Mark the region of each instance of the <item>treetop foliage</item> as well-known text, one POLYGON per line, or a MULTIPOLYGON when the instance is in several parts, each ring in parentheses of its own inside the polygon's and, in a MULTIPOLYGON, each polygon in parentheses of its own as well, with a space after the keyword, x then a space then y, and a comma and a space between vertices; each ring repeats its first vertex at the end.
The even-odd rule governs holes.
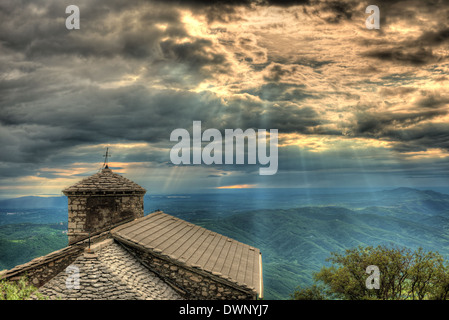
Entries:
POLYGON ((426 253, 421 247, 414 251, 403 247, 390 247, 384 245, 375 247, 358 247, 346 250, 344 254, 336 253, 331 253, 331 257, 327 259, 333 264, 329 267, 323 267, 319 272, 314 274, 315 285, 307 288, 298 287, 291 296, 292 299, 299 300, 329 299, 362 300, 370 299, 377 300, 422 300, 426 299, 437 300, 444 300, 449 299, 449 265, 439 253, 430 251, 426 253), (377 266, 380 272, 378 289, 370 289, 367 285, 367 279, 370 275, 366 271, 368 266, 377 266))

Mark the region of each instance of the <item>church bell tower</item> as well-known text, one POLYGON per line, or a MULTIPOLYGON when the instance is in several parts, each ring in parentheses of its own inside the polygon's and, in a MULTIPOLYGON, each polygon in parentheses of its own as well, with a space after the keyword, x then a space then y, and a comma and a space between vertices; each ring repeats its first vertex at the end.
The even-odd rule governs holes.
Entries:
POLYGON ((144 216, 144 197, 146 190, 137 184, 109 169, 106 161, 104 167, 100 172, 84 179, 72 186, 67 188, 62 191, 68 198, 68 239, 69 245, 93 235, 106 231, 122 223, 130 221, 144 216))

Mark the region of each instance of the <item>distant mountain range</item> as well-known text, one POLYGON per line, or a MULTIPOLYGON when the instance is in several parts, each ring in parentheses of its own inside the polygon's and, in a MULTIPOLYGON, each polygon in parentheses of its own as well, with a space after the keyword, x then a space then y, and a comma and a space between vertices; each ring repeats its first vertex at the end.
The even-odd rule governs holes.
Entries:
MULTIPOLYGON (((220 202, 221 207, 231 206, 234 210, 238 207, 243 209, 272 207, 273 202, 282 207, 293 207, 313 205, 344 206, 358 209, 363 208, 381 206, 397 206, 399 202, 414 201, 420 200, 424 212, 430 209, 432 212, 449 210, 446 205, 449 198, 449 194, 442 193, 430 190, 420 190, 403 187, 390 190, 385 190, 370 192, 337 192, 340 189, 335 189, 336 192, 326 191, 321 193, 316 191, 312 193, 305 192, 304 189, 242 189, 238 191, 232 190, 223 190, 219 192, 207 194, 175 195, 155 195, 147 194, 144 198, 146 206, 153 212, 157 206, 165 206, 182 202, 186 205, 190 202, 194 203, 196 209, 199 199, 208 198, 215 202, 220 202), (297 200, 292 202, 292 197, 297 200)), ((53 196, 49 197, 33 196, 15 198, 0 200, 0 209, 30 209, 53 208, 67 208, 67 196, 53 196)), ((417 210, 415 202, 412 210, 417 210)))
MULTIPOLYGON (((312 193, 302 190, 289 189, 249 190, 229 191, 211 194, 197 194, 178 196, 145 195, 145 214, 158 209, 259 248, 263 256, 265 298, 270 299, 287 299, 297 285, 307 285, 312 283, 312 274, 324 266, 331 252, 339 252, 358 246, 375 246, 381 244, 404 246, 413 249, 421 247, 429 251, 437 251, 449 260, 449 195, 433 191, 404 188, 370 192, 340 192, 312 193)), ((67 197, 26 197, 0 201, 0 267, 9 268, 19 263, 24 263, 34 257, 67 245, 66 237, 62 234, 67 218, 67 197)))
POLYGON ((301 204, 291 208, 249 210, 218 218, 196 218, 194 222, 212 230, 260 248, 263 255, 264 280, 267 299, 286 299, 298 285, 308 285, 312 283, 312 274, 320 270, 322 266, 327 265, 326 259, 330 257, 331 252, 343 252, 347 249, 359 246, 395 245, 414 249, 421 247, 428 251, 437 251, 449 260, 449 195, 431 191, 424 191, 408 188, 399 188, 393 190, 368 193, 331 194, 307 196, 294 196, 301 199, 301 204))
POLYGON ((30 196, 21 197, 10 199, 0 200, 0 209, 26 209, 49 208, 62 208, 67 207, 68 203, 67 197, 64 196, 50 197, 30 196))

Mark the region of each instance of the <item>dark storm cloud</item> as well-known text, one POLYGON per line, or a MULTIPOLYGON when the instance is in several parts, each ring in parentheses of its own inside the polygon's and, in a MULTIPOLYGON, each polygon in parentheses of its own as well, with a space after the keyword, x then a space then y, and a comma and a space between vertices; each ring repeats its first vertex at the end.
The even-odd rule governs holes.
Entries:
POLYGON ((431 49, 421 48, 417 49, 413 48, 390 48, 388 49, 375 49, 367 51, 363 55, 364 57, 375 58, 382 61, 387 61, 394 62, 407 65, 419 66, 435 62, 440 60, 440 57, 434 55, 431 49))
POLYGON ((449 128, 446 123, 429 123, 429 121, 437 117, 447 115, 449 111, 447 99, 431 96, 416 101, 414 108, 411 108, 409 112, 390 112, 374 113, 370 112, 362 113, 358 113, 356 117, 356 124, 352 127, 356 136, 380 138, 389 141, 394 141, 393 149, 399 153, 416 152, 420 152, 432 149, 439 149, 449 151, 449 128))
POLYGON ((322 12, 331 14, 323 18, 325 21, 332 24, 339 23, 343 20, 351 20, 353 13, 355 9, 355 3, 346 2, 340 1, 326 1, 324 6, 322 10, 317 15, 321 15, 322 12))
POLYGON ((420 99, 415 103, 416 107, 418 110, 433 109, 442 109, 443 114, 447 113, 449 109, 449 98, 447 97, 442 97, 438 95, 430 94, 426 94, 426 96, 420 99))
POLYGON ((269 5, 280 6, 291 6, 308 4, 311 2, 308 0, 156 0, 159 2, 164 2, 169 3, 173 5, 195 7, 205 7, 228 6, 241 6, 260 5, 265 6, 269 5))
POLYGON ((314 96, 308 92, 304 85, 300 84, 278 83, 266 83, 258 88, 246 90, 246 92, 259 97, 264 100, 269 101, 300 101, 307 98, 313 98, 314 96))
POLYGON ((244 100, 235 99, 225 108, 220 99, 210 93, 198 94, 184 91, 158 90, 149 91, 142 86, 130 86, 117 89, 79 88, 60 97, 52 96, 48 99, 41 97, 36 93, 35 100, 9 105, 3 105, 0 117, 0 130, 4 130, 2 145, 4 151, 0 156, 2 162, 43 162, 78 145, 84 145, 105 143, 141 141, 152 143, 160 143, 167 148, 172 146, 169 140, 171 131, 177 128, 190 129, 194 120, 203 120, 203 130, 207 128, 217 128, 221 130, 238 127, 243 129, 252 128, 279 128, 285 132, 307 132, 322 122, 313 109, 305 107, 299 108, 293 105, 277 106, 273 104, 262 106, 257 103, 251 104, 244 100))
POLYGON ((43 1, 41 2, 28 2, 21 5, 5 3, 0 9, 0 27, 2 31, 0 35, 0 42, 7 48, 25 53, 28 57, 46 57, 58 55, 68 55, 88 57, 107 57, 121 56, 139 59, 152 56, 157 50, 157 45, 161 38, 166 36, 183 37, 188 36, 180 21, 179 12, 168 7, 155 7, 148 5, 144 5, 142 1, 133 2, 121 1, 98 1, 94 2, 84 1, 79 1, 82 32, 74 32, 65 28, 64 20, 68 16, 65 12, 66 2, 43 1), (165 30, 161 30, 154 25, 157 23, 168 23, 171 25, 165 30))
POLYGON ((57 128, 74 134, 67 133, 60 135, 50 133, 47 138, 60 139, 65 136, 73 136, 74 140, 94 142, 108 136, 126 139, 156 141, 167 137, 167 130, 171 127, 188 124, 187 119, 191 118, 191 114, 201 114, 201 117, 208 118, 217 113, 213 97, 207 97, 186 92, 166 91, 149 91, 142 87, 137 86, 117 89, 85 89, 81 92, 86 96, 82 96, 77 92, 65 95, 59 99, 55 98, 32 104, 23 104, 4 108, 4 112, 0 116, 0 120, 3 124, 17 127, 22 125, 57 128), (64 103, 64 107, 57 107, 64 103), (160 131, 166 127, 165 131, 160 131))
POLYGON ((167 119, 190 119, 192 114, 200 114, 205 117, 216 108, 201 100, 201 95, 171 91, 158 92, 136 87, 127 87, 116 90, 102 89, 86 83, 86 78, 97 82, 110 81, 120 81, 124 73, 134 73, 143 66, 147 71, 141 74, 150 81, 156 79, 158 83, 184 87, 194 86, 214 73, 226 72, 227 64, 224 56, 211 51, 212 43, 207 39, 195 38, 179 43, 177 39, 189 37, 185 30, 178 11, 165 5, 155 7, 143 1, 130 2, 126 1, 77 1, 81 11, 82 32, 67 30, 64 25, 66 3, 53 1, 18 2, 6 1, 0 5, 0 43, 11 59, 0 60, 0 69, 6 73, 18 72, 22 76, 11 79, 0 77, 0 123, 4 128, 17 133, 21 152, 12 152, 11 156, 15 159, 21 154, 32 155, 34 149, 41 149, 41 159, 54 150, 79 143, 105 142, 108 138, 155 141, 162 138, 167 139, 168 133, 160 129, 167 125, 171 127, 185 126, 189 123, 174 123, 167 119), (157 23, 167 24, 165 29, 155 27, 157 23), (35 141, 30 146, 21 141, 35 141))
MULTIPOLYGON (((37 98, 38 102, 8 106, 3 106, 0 118, 0 130, 4 132, 2 136, 2 145, 3 151, 0 156, 3 162, 41 162, 56 154, 79 145, 117 142, 122 141, 139 141, 156 142, 161 140, 168 141, 171 130, 180 126, 185 127, 191 125, 192 113, 199 109, 199 105, 206 103, 193 94, 170 92, 162 92, 150 94, 141 88, 123 88, 119 90, 83 90, 81 95, 76 92, 59 99, 54 98, 42 101, 37 98)), ((215 109, 213 105, 208 105, 211 112, 215 109)), ((209 116, 204 112, 198 111, 205 117, 209 116)))
MULTIPOLYGON (((25 176, 30 176, 34 175, 39 168, 39 166, 31 162, 27 163, 20 162, 18 163, 13 163, 3 164, 0 168, 0 178, 15 178, 25 176)), ((0 185, 3 185, 2 184, 0 180, 0 185)))
POLYGON ((379 36, 359 40, 365 46, 373 48, 362 53, 362 57, 374 58, 380 61, 385 61, 397 63, 402 65, 419 66, 447 61, 449 54, 437 50, 441 47, 447 45, 449 37, 449 30, 447 27, 447 19, 449 12, 449 1, 381 1, 378 3, 381 13, 381 26, 387 27, 379 29, 379 36), (414 27, 415 31, 408 33, 410 35, 401 39, 391 38, 385 32, 389 25, 395 23, 399 24, 402 27, 407 28, 414 27), (440 21, 430 30, 426 20, 422 18, 423 13, 427 15, 434 21, 440 21))
POLYGON ((422 42, 424 44, 434 46, 438 46, 445 43, 449 41, 449 28, 446 27, 442 29, 435 31, 425 31, 417 40, 418 42, 422 42))
POLYGON ((245 18, 235 9, 242 7, 248 8, 254 4, 260 5, 263 2, 256 0, 183 0, 156 0, 155 2, 159 4, 167 5, 185 9, 186 8, 191 10, 195 14, 204 15, 209 23, 212 22, 217 21, 226 23, 238 21, 245 18))
MULTIPOLYGON (((214 70, 206 72, 209 74, 226 73, 229 67, 225 57, 223 54, 211 53, 204 50, 205 47, 211 47, 212 45, 211 41, 204 39, 197 39, 192 42, 184 43, 179 44, 172 40, 161 41, 160 46, 165 59, 168 59, 177 63, 184 63, 188 68, 185 73, 192 73, 201 72, 205 66, 215 66, 214 70)), ((202 75, 208 77, 207 73, 202 75)))
POLYGON ((398 142, 402 142, 395 148, 405 150, 408 152, 415 151, 423 151, 429 148, 440 148, 449 152, 449 129, 447 124, 442 123, 440 124, 421 124, 412 128, 402 130, 390 129, 392 130, 386 133, 390 136, 395 136, 398 142))
MULTIPOLYGON (((0 35, 0 41, 5 48, 26 54, 32 61, 64 56, 68 57, 101 58, 111 59, 116 58, 145 60, 152 72, 160 71, 162 78, 166 72, 165 66, 185 68, 184 72, 197 73, 200 81, 203 75, 207 77, 203 67, 211 65, 220 66, 209 72, 221 71, 225 73, 226 63, 225 59, 221 54, 210 52, 212 43, 205 39, 193 39, 187 42, 179 43, 178 39, 189 38, 181 19, 179 11, 167 5, 154 6, 151 2, 147 3, 143 1, 132 2, 124 1, 100 1, 94 2, 80 1, 82 31, 74 32, 65 28, 64 21, 66 17, 65 10, 65 4, 50 1, 34 3, 30 2, 24 3, 21 8, 14 3, 5 3, 0 9, 0 27, 3 31, 0 35), (156 24, 165 24, 166 28, 160 29, 156 24), (22 21, 28 22, 23 25, 22 21)), ((66 58, 66 63, 73 62, 66 58)), ((173 77, 168 79, 173 82, 173 77)))
POLYGON ((385 135, 389 131, 392 127, 401 128, 417 124, 425 120, 428 120, 439 116, 448 114, 449 110, 427 110, 420 112, 400 112, 392 113, 394 112, 371 113, 360 113, 356 114, 357 124, 355 128, 357 135, 365 136, 375 136, 380 137, 385 135))
POLYGON ((275 64, 270 67, 266 68, 268 69, 268 75, 263 78, 267 81, 271 81, 278 82, 285 76, 291 75, 297 72, 297 68, 294 66, 289 68, 281 65, 279 64, 275 64))

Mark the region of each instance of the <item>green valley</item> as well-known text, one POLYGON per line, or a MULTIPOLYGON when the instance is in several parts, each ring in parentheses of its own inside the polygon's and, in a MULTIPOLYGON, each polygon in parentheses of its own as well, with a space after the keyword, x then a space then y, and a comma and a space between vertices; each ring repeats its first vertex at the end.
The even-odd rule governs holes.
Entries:
POLYGON ((25 263, 34 258, 44 255, 61 248, 67 245, 67 236, 66 232, 67 227, 67 223, 40 224, 26 223, 4 225, 0 226, 0 270, 5 269, 9 269, 17 265, 25 263))
MULTIPOLYGON (((210 194, 197 194, 178 196, 145 196, 145 214, 158 209, 256 247, 262 251, 265 299, 287 299, 298 285, 305 286, 312 284, 312 275, 328 264, 326 260, 332 252, 339 252, 359 246, 395 245, 414 249, 421 247, 427 251, 437 251, 447 259, 449 255, 449 195, 433 191, 404 188, 372 192, 322 193, 309 194, 294 189, 286 190, 243 190, 210 194)), ((40 199, 30 198, 32 202, 29 206, 22 200, 20 209, 0 209, 0 269, 12 267, 66 246, 67 210, 63 205, 55 208, 29 209, 40 199)), ((51 199, 53 203, 64 203, 63 199, 51 199)), ((19 202, 8 200, 8 206, 19 202)), ((48 205, 48 199, 41 203, 48 205)))

